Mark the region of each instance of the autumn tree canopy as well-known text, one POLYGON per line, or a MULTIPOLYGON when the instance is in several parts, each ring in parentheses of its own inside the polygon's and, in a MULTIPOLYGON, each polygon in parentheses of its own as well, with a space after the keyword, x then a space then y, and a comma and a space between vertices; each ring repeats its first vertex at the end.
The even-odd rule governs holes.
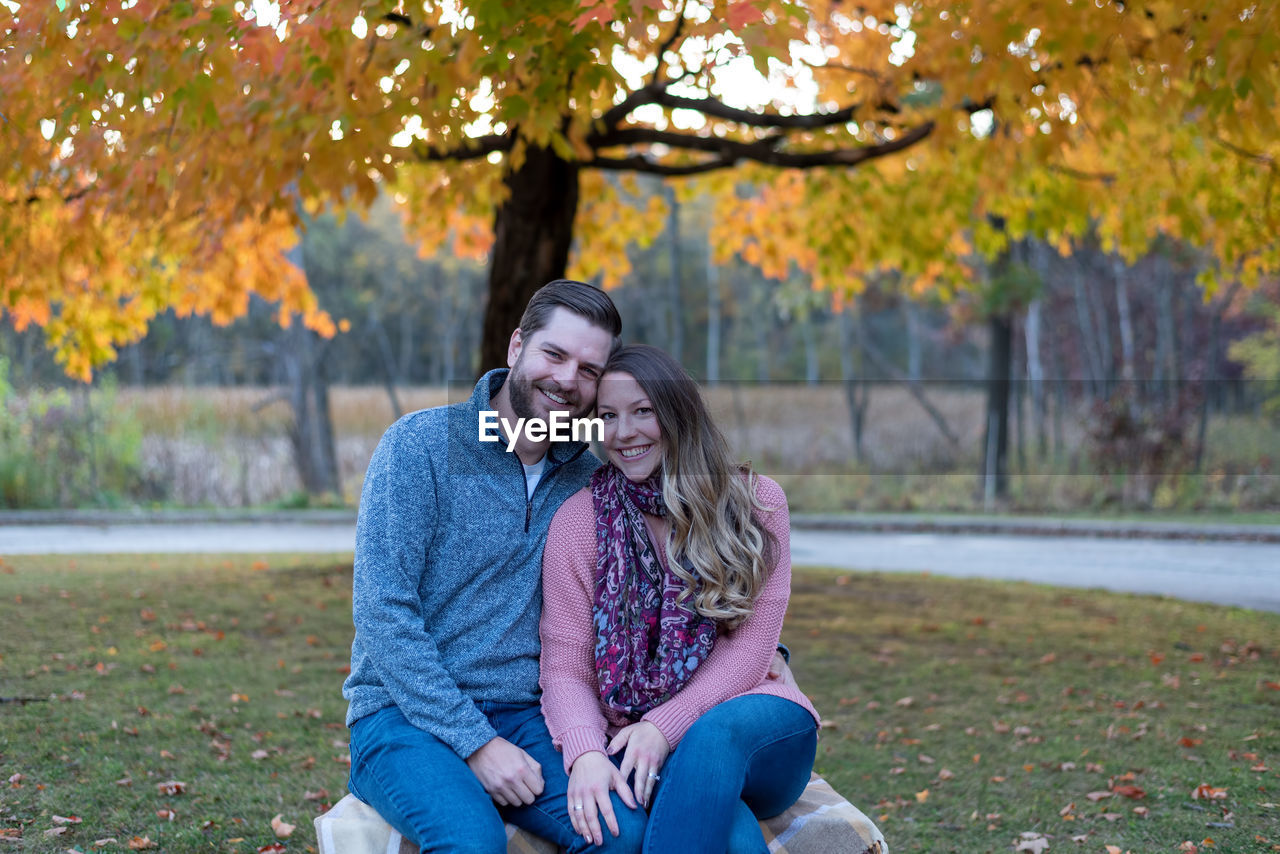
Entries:
POLYGON ((257 292, 322 332, 333 326, 284 255, 302 211, 320 205, 366 206, 384 189, 394 194, 426 252, 450 240, 457 251, 491 254, 482 364, 497 363, 527 298, 540 284, 563 273, 612 281, 626 271, 625 245, 661 230, 662 200, 641 209, 626 204, 628 174, 649 173, 680 180, 680 192, 715 195, 715 245, 779 275, 795 264, 823 288, 845 292, 878 268, 900 269, 916 289, 964 287, 973 257, 998 254, 1010 236, 1037 232, 1068 248, 1073 237, 1095 226, 1110 246, 1133 256, 1158 232, 1180 237, 1204 251, 1210 275, 1248 281, 1280 264, 1276 242, 1280 20, 1273 4, 995 0, 991 2, 846 0, 582 0, 435 2, 148 0, 0 3, 0 307, 19 325, 41 323, 71 374, 86 376, 167 307, 229 321, 257 292))

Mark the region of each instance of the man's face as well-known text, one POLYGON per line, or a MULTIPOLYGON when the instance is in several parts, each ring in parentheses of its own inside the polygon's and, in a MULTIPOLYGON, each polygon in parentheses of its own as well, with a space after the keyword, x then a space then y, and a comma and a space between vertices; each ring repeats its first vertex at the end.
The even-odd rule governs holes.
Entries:
POLYGON ((607 331, 566 309, 559 307, 554 309, 547 324, 526 339, 518 329, 513 335, 508 350, 508 365, 511 369, 507 382, 510 403, 517 417, 549 420, 551 411, 565 411, 573 418, 585 416, 594 407, 598 381, 610 353, 611 337, 607 331))

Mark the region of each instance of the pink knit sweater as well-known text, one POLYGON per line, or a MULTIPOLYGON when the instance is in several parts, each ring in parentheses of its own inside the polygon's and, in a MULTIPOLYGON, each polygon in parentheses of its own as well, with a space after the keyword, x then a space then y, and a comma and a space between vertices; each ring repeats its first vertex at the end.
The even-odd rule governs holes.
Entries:
MULTIPOLYGON (((606 749, 608 738, 628 722, 600 701, 595 673, 593 604, 596 579, 596 539, 594 510, 589 489, 582 489, 563 503, 551 522, 543 560, 543 594, 541 670, 542 708, 555 746, 562 751, 566 772, 583 752, 606 749)), ((776 510, 762 513, 764 523, 777 539, 778 558, 751 616, 733 631, 720 633, 710 654, 676 696, 642 716, 661 731, 673 750, 697 718, 719 703, 746 694, 774 695, 800 704, 819 720, 811 702, 793 685, 765 678, 778 641, 790 593, 789 513, 783 491, 771 478, 759 477, 756 493, 762 506, 776 510)), ((665 567, 667 556, 661 542, 656 545, 665 567)))

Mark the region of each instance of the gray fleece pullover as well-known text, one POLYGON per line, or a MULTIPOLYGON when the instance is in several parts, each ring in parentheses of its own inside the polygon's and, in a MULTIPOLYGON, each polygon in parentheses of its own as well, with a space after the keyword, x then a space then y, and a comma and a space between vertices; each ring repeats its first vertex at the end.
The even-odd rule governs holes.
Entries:
POLYGON ((475 702, 534 703, 538 700, 539 621, 541 609, 541 558, 550 520, 563 501, 586 484, 599 462, 581 443, 552 443, 546 468, 532 498, 526 498, 524 469, 516 455, 505 450, 505 442, 480 443, 478 436, 479 416, 506 379, 506 369, 485 373, 468 401, 410 413, 388 428, 372 456, 364 483, 357 524, 353 600, 354 637, 350 672, 342 691, 349 704, 346 725, 383 708, 396 704, 411 723, 443 740, 464 759, 496 735, 475 702))

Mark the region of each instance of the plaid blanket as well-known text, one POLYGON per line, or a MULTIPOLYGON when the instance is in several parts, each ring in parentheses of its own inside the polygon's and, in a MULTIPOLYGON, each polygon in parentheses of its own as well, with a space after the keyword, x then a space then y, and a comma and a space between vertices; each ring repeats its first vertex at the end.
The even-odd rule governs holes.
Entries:
MULTIPOLYGON (((760 823, 771 854, 888 854, 888 848, 879 830, 870 819, 831 788, 825 780, 814 775, 800 799, 785 813, 760 823)), ((348 794, 332 808, 314 820, 319 854, 416 854, 416 849, 369 807, 348 794)), ((559 854, 555 845, 508 824, 508 854, 559 854)))

